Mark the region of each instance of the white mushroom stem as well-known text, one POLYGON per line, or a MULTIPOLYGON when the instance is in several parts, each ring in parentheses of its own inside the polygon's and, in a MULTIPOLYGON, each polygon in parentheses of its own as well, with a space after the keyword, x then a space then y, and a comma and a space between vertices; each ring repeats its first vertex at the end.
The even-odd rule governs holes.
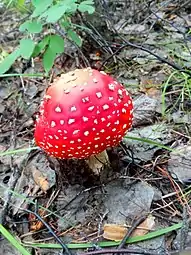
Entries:
POLYGON ((100 173, 103 169, 103 168, 109 164, 109 158, 106 150, 105 150, 100 153, 95 155, 90 156, 86 161, 89 167, 93 172, 94 174, 99 175, 100 173))

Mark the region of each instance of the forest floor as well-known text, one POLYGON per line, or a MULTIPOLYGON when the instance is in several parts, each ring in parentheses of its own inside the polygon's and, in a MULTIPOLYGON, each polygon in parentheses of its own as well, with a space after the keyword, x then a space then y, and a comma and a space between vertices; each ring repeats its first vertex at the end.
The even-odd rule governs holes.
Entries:
MULTIPOLYGON (((63 244, 71 244, 71 254, 170 254, 178 254, 179 251, 191 249, 191 226, 190 222, 191 208, 191 72, 191 4, 184 1, 163 1, 160 6, 154 2, 147 11, 139 5, 134 9, 124 9, 123 1, 119 5, 100 6, 96 13, 80 20, 81 24, 89 28, 88 32, 82 34, 83 44, 80 50, 69 43, 65 45, 65 52, 57 58, 48 78, 44 76, 38 77, 34 75, 42 70, 42 62, 39 58, 32 62, 19 59, 6 74, 0 77, 0 221, 21 243, 32 254, 70 254, 60 252, 63 244), (52 79, 61 73, 88 65, 109 73, 125 86, 132 96, 134 107, 134 124, 120 146, 108 150, 112 168, 103 179, 87 171, 84 160, 57 160, 49 157, 38 148, 31 150, 26 150, 34 145, 34 127, 35 117, 45 90, 52 79), (121 242, 126 234, 126 244, 121 242), (42 221, 46 222, 49 228, 44 225, 42 221), (26 74, 16 76, 10 74, 26 74), (57 242, 60 237, 61 244, 57 242)), ((0 62, 4 52, 10 52, 18 45, 18 41, 22 36, 17 27, 17 22, 21 19, 17 10, 1 8, 0 15, 1 19, 0 30, 0 62)), ((14 255, 20 254, 2 235, 0 242, 1 254, 14 255)))

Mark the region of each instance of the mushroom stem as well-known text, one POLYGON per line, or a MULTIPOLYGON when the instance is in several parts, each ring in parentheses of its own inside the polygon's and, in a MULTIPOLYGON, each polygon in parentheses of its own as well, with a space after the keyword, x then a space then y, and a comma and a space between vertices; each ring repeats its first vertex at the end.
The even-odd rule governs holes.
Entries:
POLYGON ((89 167, 93 172, 94 174, 99 175, 102 169, 109 164, 109 158, 106 150, 105 150, 100 153, 95 155, 90 156, 86 161, 89 167))

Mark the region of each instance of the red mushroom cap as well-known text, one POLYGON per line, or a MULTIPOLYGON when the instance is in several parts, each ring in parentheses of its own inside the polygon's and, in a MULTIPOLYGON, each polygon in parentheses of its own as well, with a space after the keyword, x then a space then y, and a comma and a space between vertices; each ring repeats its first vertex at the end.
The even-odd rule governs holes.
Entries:
POLYGON ((60 158, 86 158, 94 154, 98 154, 107 148, 117 145, 122 139, 132 124, 132 115, 133 107, 131 98, 125 88, 110 76, 90 68, 85 69, 78 69, 62 75, 54 81, 52 85, 47 90, 40 108, 40 113, 35 125, 35 138, 36 144, 47 152, 47 154, 60 158))

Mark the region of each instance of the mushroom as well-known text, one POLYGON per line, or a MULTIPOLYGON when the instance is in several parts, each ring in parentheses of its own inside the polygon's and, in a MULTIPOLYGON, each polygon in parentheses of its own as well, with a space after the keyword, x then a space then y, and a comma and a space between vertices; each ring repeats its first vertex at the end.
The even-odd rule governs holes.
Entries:
POLYGON ((132 100, 126 89, 112 77, 101 71, 89 68, 84 69, 77 69, 64 74, 54 80, 52 84, 48 87, 41 104, 38 117, 35 124, 35 132, 34 136, 37 145, 43 149, 47 154, 57 158, 64 159, 76 158, 81 159, 87 159, 90 167, 96 172, 100 170, 100 160, 95 161, 95 155, 103 161, 109 160, 105 152, 106 148, 118 145, 132 124, 132 115, 133 109, 132 100))

